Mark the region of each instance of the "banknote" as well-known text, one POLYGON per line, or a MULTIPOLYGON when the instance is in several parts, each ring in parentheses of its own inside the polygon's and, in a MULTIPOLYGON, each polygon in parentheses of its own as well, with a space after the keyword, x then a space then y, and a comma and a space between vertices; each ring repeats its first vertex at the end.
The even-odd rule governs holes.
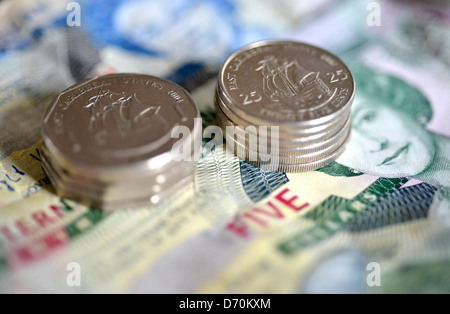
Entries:
MULTIPOLYGON (((401 19, 381 16, 381 26, 370 27, 367 23, 369 1, 348 1, 337 5, 328 0, 309 5, 284 1, 116 1, 81 1, 81 27, 67 27, 65 6, 48 7, 36 2, 21 1, 15 12, 27 21, 20 36, 14 36, 1 47, 0 68, 5 74, 0 85, 6 98, 0 103, 0 267, 0 291, 10 293, 56 292, 61 293, 127 293, 362 293, 449 292, 448 263, 450 256, 449 129, 447 125, 449 74, 444 69, 447 55, 435 47, 446 47, 445 27, 448 16, 436 13, 434 6, 426 6, 426 15, 404 4, 379 1, 383 11, 401 19), (166 77, 186 87, 193 95, 201 111, 204 126, 217 125, 213 102, 218 67, 228 53, 248 42, 269 37, 288 37, 317 44, 338 54, 351 68, 357 84, 353 113, 352 136, 345 154, 334 163, 317 171, 297 174, 273 172, 257 168, 237 158, 223 147, 205 137, 194 181, 162 203, 144 208, 106 213, 57 196, 41 167, 39 129, 41 116, 50 96, 84 78, 107 72, 140 72, 166 77), (73 264, 80 266, 81 282, 73 286, 69 281, 73 264), (416 56, 419 35, 428 40, 416 56), (46 19, 28 17, 38 8, 46 19), (32 35, 35 28, 40 35, 32 35)), ((11 12, 11 0, 0 3, 0 12, 11 12)))

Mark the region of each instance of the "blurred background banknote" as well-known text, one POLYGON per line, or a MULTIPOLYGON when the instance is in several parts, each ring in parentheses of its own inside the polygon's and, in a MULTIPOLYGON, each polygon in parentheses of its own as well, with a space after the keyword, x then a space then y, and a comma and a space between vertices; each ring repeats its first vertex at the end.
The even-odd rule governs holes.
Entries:
POLYGON ((446 1, 344 1, 200 0, 192 1, 120 0, 71 2, 60 0, 5 0, 0 3, 0 290, 4 293, 60 292, 65 293, 131 292, 178 293, 450 293, 450 125, 450 3, 446 1), (317 171, 295 174, 264 171, 241 161, 208 139, 203 140, 202 155, 193 182, 162 203, 146 208, 108 213, 57 197, 41 167, 39 131, 43 112, 52 96, 75 83, 96 75, 118 72, 136 72, 160 76, 176 82, 192 93, 201 111, 204 126, 217 125, 213 102, 218 69, 229 53, 250 42, 269 38, 286 38, 308 42, 332 51, 347 63, 355 76, 357 90, 352 112, 352 136, 345 153, 336 162, 317 171), (71 276, 78 265, 81 276, 78 284, 71 276))

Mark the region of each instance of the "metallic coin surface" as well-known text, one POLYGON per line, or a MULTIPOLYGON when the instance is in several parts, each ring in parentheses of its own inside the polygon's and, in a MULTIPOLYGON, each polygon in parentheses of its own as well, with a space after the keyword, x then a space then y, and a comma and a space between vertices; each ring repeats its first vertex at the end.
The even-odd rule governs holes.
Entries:
POLYGON ((261 168, 267 170, 282 172, 293 173, 313 171, 325 166, 333 162, 343 154, 345 150, 345 142, 341 147, 331 154, 321 159, 312 162, 306 163, 292 164, 288 164, 278 163, 273 161, 263 162, 247 160, 248 163, 261 168))
POLYGON ((52 180, 54 188, 59 191, 64 190, 68 190, 83 196, 84 198, 101 199, 105 202, 121 201, 125 198, 143 198, 149 195, 159 193, 165 190, 170 190, 177 182, 193 175, 195 171, 194 165, 190 164, 183 165, 180 167, 172 167, 171 171, 166 172, 155 175, 149 175, 148 177, 136 179, 135 177, 128 178, 124 178, 120 181, 111 183, 95 182, 86 181, 84 177, 76 177, 70 176, 63 170, 54 167, 55 163, 49 161, 46 155, 43 152, 41 155, 42 165, 48 175, 52 180))
POLYGON ((87 205, 109 210, 131 208, 155 204, 172 195, 179 189, 191 183, 195 174, 197 145, 201 143, 202 130, 199 112, 193 99, 184 89, 172 82, 156 77, 137 74, 115 74, 100 77, 77 84, 64 91, 53 100, 45 114, 42 129, 43 142, 41 158, 43 167, 57 193, 63 197, 67 197, 87 205), (183 149, 177 156, 172 152, 175 145, 183 149))
POLYGON ((340 138, 336 143, 336 145, 330 147, 319 151, 308 153, 304 153, 297 155, 282 155, 277 152, 270 152, 268 153, 252 150, 238 142, 234 140, 227 138, 227 148, 234 151, 238 157, 247 161, 260 161, 275 160, 280 163, 288 165, 305 163, 309 163, 326 158, 327 157, 334 154, 337 150, 341 150, 349 140, 350 130, 348 130, 344 137, 340 138))
POLYGON ((226 111, 226 105, 219 100, 214 104, 219 122, 225 125, 234 125, 239 126, 241 130, 244 128, 249 130, 256 129, 253 133, 258 134, 258 130, 261 128, 265 128, 269 131, 276 127, 278 131, 277 132, 279 139, 286 142, 296 142, 294 141, 305 143, 309 141, 314 141, 319 140, 321 136, 334 133, 344 126, 350 115, 350 107, 344 111, 334 119, 320 125, 308 127, 299 127, 287 129, 282 125, 269 124, 259 125, 252 124, 244 121, 238 117, 233 115, 230 111, 226 111))
POLYGON ((106 167, 142 161, 169 151, 179 139, 171 137, 171 131, 176 126, 184 126, 193 132, 194 126, 194 118, 199 117, 199 112, 191 96, 181 87, 169 81, 153 76, 133 74, 113 74, 92 79, 81 83, 66 90, 53 100, 45 115, 42 130, 44 141, 49 147, 75 164, 97 167, 106 167))
POLYGON ((278 143, 278 147, 290 150, 291 149, 305 149, 307 150, 313 147, 317 147, 315 149, 320 149, 319 143, 330 140, 335 136, 342 132, 343 128, 351 127, 350 119, 350 115, 345 116, 334 121, 330 125, 326 130, 316 133, 297 133, 291 134, 280 133, 279 128, 277 134, 273 134, 273 126, 264 128, 265 133, 258 132, 261 127, 252 126, 248 126, 244 128, 228 118, 222 111, 219 106, 216 106, 216 112, 219 125, 223 130, 224 136, 227 135, 227 126, 230 134, 235 134, 242 141, 248 142, 248 137, 251 136, 257 137, 260 141, 264 141, 267 145, 271 144, 272 133, 276 138, 278 143))
POLYGON ((337 57, 323 49, 299 42, 270 40, 253 43, 233 53, 224 64, 219 74, 218 93, 220 98, 234 114, 255 125, 282 125, 296 128, 318 125, 334 119, 349 107, 354 97, 355 85, 353 75, 345 64, 337 57))
MULTIPOLYGON (((287 126, 280 123, 278 124, 268 121, 256 125, 269 127, 278 126, 279 128, 280 138, 291 139, 293 138, 304 137, 308 135, 313 135, 320 132, 326 132, 338 128, 339 123, 342 125, 350 114, 351 108, 350 104, 331 120, 322 120, 322 124, 308 125, 303 125, 300 123, 294 126, 287 126)), ((230 110, 228 104, 222 100, 218 93, 216 93, 215 102, 216 111, 221 115, 232 121, 236 124, 243 127, 254 126, 256 122, 247 121, 230 110)))
POLYGON ((345 127, 332 137, 324 141, 320 141, 313 145, 304 147, 288 147, 272 146, 271 143, 258 143, 254 141, 252 142, 237 136, 233 138, 226 134, 225 135, 228 147, 233 148, 233 145, 237 145, 240 149, 244 149, 250 152, 256 152, 264 157, 268 155, 272 156, 277 155, 281 157, 304 158, 316 153, 317 159, 330 153, 331 153, 345 142, 351 129, 350 118, 345 127))

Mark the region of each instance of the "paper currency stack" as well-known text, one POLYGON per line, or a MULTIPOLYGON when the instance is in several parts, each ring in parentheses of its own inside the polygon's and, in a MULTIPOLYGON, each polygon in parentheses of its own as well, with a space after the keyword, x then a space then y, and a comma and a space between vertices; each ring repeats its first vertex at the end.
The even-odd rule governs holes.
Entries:
POLYGON ((55 98, 45 114, 43 128, 42 164, 58 194, 106 210, 122 209, 157 203, 192 181, 196 164, 194 156, 196 142, 201 134, 201 128, 197 128, 194 119, 200 116, 193 100, 187 92, 176 84, 153 76, 130 74, 116 74, 97 78, 81 83, 66 90, 55 98), (188 137, 179 139, 171 137, 172 129, 180 126, 187 127, 190 132, 188 137), (171 150, 176 144, 191 149, 182 156, 174 156, 171 150))
POLYGON ((229 148, 239 157, 257 166, 271 170, 286 172, 296 172, 311 171, 327 165, 338 158, 343 152, 351 130, 351 122, 350 115, 355 87, 353 76, 345 64, 334 55, 317 47, 298 42, 273 40, 253 43, 233 53, 225 62, 220 72, 215 101, 217 115, 229 148))

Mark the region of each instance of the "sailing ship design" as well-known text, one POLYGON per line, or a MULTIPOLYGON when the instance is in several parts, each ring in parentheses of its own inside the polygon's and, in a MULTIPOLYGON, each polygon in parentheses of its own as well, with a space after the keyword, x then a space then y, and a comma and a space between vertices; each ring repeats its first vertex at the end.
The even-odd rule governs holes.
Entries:
POLYGON ((135 93, 128 95, 123 92, 119 93, 111 92, 107 90, 101 90, 99 94, 90 98, 88 104, 83 107, 90 110, 89 130, 93 133, 95 141, 100 145, 105 145, 108 138, 115 139, 120 138, 124 138, 135 132, 142 132, 152 126, 151 119, 160 111, 160 106, 150 106, 146 105, 139 99, 135 93))
POLYGON ((320 78, 320 72, 316 72, 308 71, 299 64, 297 60, 289 61, 269 56, 258 62, 259 67, 255 71, 261 71, 263 78, 263 91, 265 95, 275 102, 280 102, 294 105, 300 109, 309 108, 313 105, 322 104, 331 99, 334 95, 335 91, 331 90, 320 78))

